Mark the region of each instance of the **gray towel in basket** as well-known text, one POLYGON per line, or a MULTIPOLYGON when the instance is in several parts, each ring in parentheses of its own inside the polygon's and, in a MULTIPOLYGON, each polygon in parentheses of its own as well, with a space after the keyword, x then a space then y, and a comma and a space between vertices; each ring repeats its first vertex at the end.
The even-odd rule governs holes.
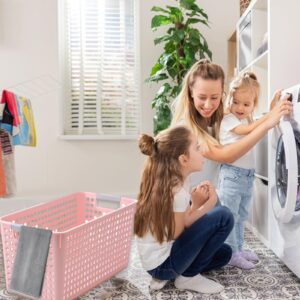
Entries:
POLYGON ((49 249, 52 231, 43 229, 27 227, 28 226, 21 226, 21 228, 16 253, 9 290, 24 295, 37 298, 41 295, 45 270, 49 249))

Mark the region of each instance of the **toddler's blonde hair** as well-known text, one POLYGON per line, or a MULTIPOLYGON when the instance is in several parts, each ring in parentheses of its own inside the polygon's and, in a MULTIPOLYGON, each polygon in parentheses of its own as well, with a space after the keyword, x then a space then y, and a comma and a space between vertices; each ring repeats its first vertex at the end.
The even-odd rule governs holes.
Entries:
MULTIPOLYGON (((229 87, 229 91, 225 104, 225 111, 229 113, 229 108, 232 102, 234 94, 237 91, 248 91, 253 94, 254 99, 254 108, 256 108, 258 104, 258 101, 260 93, 260 85, 257 79, 257 76, 252 72, 247 71, 233 79, 229 87)), ((249 119, 252 120, 252 117, 249 119)))

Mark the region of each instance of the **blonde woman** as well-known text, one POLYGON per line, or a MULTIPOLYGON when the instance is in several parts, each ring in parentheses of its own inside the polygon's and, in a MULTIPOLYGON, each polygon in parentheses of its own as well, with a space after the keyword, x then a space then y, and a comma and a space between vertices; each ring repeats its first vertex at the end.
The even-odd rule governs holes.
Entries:
POLYGON ((137 236, 137 245, 143 267, 153 278, 150 287, 154 289, 162 288, 168 280, 175 280, 174 284, 177 288, 191 290, 202 293, 217 293, 222 291, 224 287, 219 283, 202 276, 200 273, 219 268, 227 264, 231 257, 232 253, 231 247, 224 243, 233 226, 233 216, 229 209, 223 206, 215 207, 217 199, 213 186, 207 181, 201 183, 193 189, 191 193, 186 179, 191 173, 202 169, 203 159, 201 153, 201 148, 196 137, 190 130, 183 126, 176 126, 161 132, 154 138, 145 134, 140 137, 139 145, 142 153, 148 156, 141 179, 140 189, 134 223, 134 231, 137 236))

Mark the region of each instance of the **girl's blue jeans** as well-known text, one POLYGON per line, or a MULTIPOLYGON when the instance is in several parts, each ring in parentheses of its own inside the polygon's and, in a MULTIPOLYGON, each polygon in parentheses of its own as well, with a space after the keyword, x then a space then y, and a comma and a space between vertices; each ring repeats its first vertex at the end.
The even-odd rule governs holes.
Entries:
POLYGON ((220 200, 221 204, 226 206, 230 209, 233 214, 235 222, 234 228, 228 237, 226 241, 232 248, 233 252, 241 251, 243 247, 244 241, 244 223, 247 219, 252 196, 254 176, 254 169, 246 169, 237 167, 232 165, 222 164, 220 168, 218 188, 218 196, 220 200))
POLYGON ((172 246, 170 256, 158 267, 147 272, 153 277, 162 280, 171 280, 180 275, 187 277, 192 277, 203 272, 219 268, 227 264, 231 258, 232 252, 231 247, 224 242, 232 229, 234 222, 232 214, 228 208, 223 206, 217 206, 192 224, 190 227, 186 228, 182 234, 175 240, 172 246))

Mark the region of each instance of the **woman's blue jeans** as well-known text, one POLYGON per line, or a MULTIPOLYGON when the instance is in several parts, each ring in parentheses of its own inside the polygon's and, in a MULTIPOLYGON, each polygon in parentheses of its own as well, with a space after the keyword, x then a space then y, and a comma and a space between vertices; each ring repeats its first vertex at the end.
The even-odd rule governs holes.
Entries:
POLYGON ((180 275, 187 277, 192 277, 203 272, 219 268, 227 264, 231 258, 232 252, 231 247, 224 242, 232 229, 234 222, 233 215, 227 207, 221 206, 217 206, 192 224, 190 227, 186 228, 182 234, 175 240, 172 246, 170 256, 158 267, 147 272, 153 277, 162 280, 171 280, 180 275))

